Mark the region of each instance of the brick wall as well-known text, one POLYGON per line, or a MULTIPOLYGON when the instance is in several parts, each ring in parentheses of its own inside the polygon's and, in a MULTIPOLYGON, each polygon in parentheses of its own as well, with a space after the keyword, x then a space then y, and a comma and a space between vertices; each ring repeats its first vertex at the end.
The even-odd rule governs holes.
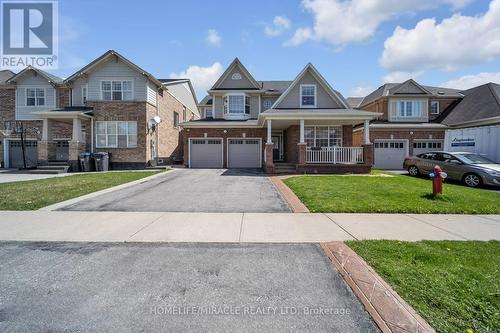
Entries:
POLYGON ((298 125, 292 125, 286 130, 285 135, 286 138, 284 147, 285 151, 285 161, 288 163, 298 163, 298 150, 297 145, 300 139, 300 130, 298 125))
POLYGON ((362 110, 365 111, 380 113, 384 114, 376 119, 381 120, 388 120, 388 102, 387 98, 383 98, 372 102, 367 105, 362 107, 362 110))
POLYGON ((60 108, 67 107, 71 105, 71 91, 69 88, 63 87, 59 87, 57 90, 58 100, 57 107, 60 108))

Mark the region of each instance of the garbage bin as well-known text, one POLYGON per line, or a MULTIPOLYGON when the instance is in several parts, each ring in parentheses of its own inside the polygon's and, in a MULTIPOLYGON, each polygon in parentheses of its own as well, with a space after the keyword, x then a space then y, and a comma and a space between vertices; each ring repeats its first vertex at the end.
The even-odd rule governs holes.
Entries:
POLYGON ((100 153, 95 153, 91 156, 94 158, 95 166, 96 171, 108 171, 109 169, 109 157, 108 153, 104 152, 98 152, 100 153))
POLYGON ((79 154, 80 169, 82 172, 86 172, 95 171, 95 168, 94 163, 91 163, 91 153, 87 152, 85 152, 79 154))

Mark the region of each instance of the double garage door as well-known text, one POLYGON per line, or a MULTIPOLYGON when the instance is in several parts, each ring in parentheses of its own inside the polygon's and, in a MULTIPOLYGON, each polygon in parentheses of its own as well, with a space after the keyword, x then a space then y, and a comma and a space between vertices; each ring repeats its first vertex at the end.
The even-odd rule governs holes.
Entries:
MULTIPOLYGON (((260 138, 229 138, 227 141, 227 168, 261 168, 262 164, 262 147, 260 138)), ((224 148, 224 140, 216 138, 191 138, 189 143, 190 159, 189 167, 194 168, 223 168, 224 162, 223 156, 224 148)))

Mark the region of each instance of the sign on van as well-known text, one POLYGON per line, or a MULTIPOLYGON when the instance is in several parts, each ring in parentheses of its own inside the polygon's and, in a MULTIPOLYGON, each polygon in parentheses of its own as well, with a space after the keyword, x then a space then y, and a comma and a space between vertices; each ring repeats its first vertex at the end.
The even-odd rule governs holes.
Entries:
POLYGON ((463 137, 465 136, 456 136, 451 139, 451 147, 474 147, 475 145, 475 137, 471 136, 463 137))

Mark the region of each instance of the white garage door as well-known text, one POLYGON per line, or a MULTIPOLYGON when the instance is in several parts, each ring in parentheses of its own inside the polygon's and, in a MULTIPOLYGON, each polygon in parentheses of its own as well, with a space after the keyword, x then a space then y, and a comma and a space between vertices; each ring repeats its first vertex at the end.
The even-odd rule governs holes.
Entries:
POLYGON ((190 168, 223 168, 222 153, 223 148, 222 139, 204 138, 191 138, 189 148, 190 162, 189 164, 190 168))
POLYGON ((414 141, 413 146, 413 155, 419 155, 419 154, 431 151, 442 151, 443 149, 444 141, 442 140, 421 140, 423 141, 417 140, 419 141, 414 141))
POLYGON ((253 139, 248 138, 244 139, 228 139, 228 168, 261 168, 262 166, 261 159, 262 153, 261 146, 261 139, 253 139))
POLYGON ((402 140, 401 141, 393 140, 384 141, 382 140, 378 140, 374 142, 375 164, 375 168, 389 170, 393 169, 395 170, 402 169, 403 167, 404 158, 407 156, 407 152, 406 141, 402 140))

